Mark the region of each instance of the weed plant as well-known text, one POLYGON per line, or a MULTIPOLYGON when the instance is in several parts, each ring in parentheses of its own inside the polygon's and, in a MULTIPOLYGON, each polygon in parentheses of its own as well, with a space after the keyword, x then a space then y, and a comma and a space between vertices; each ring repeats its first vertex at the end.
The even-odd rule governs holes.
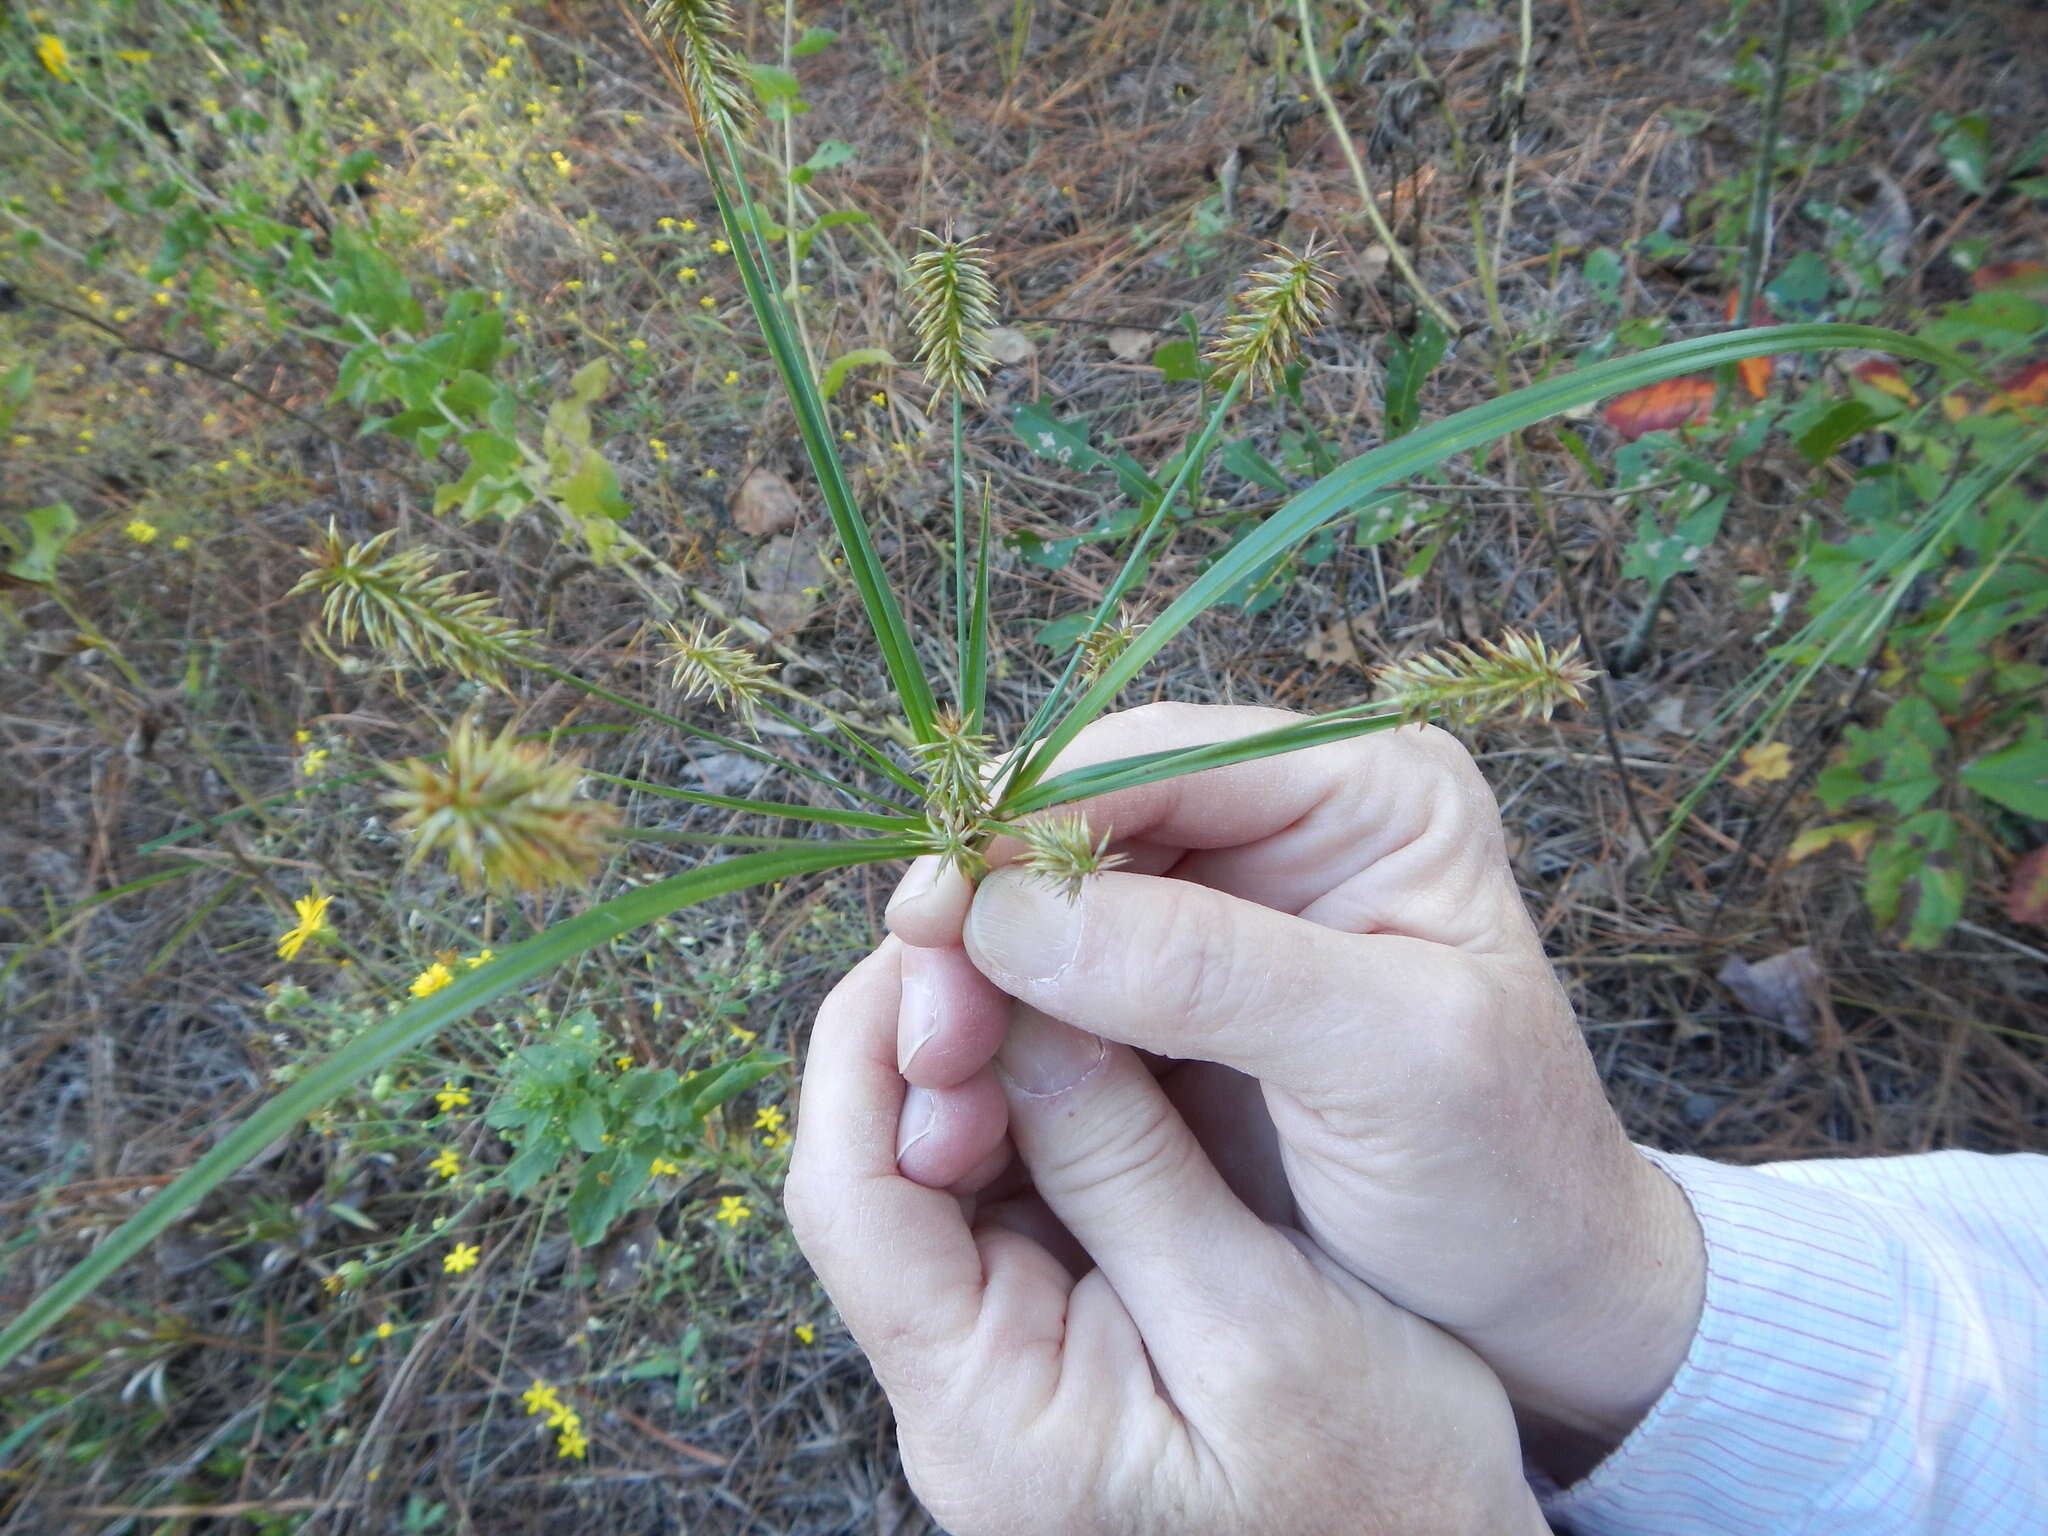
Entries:
MULTIPOLYGON (((1802 349, 1860 348, 1935 366, 1952 382, 1983 376, 1938 340, 1859 324, 1808 322, 1726 331, 1591 363, 1399 435, 1290 494, 1146 620, 1145 572, 1195 499, 1232 412, 1297 383, 1333 289, 1323 249, 1277 247, 1243 283, 1225 323, 1183 365, 1207 405, 1193 437, 1163 464, 1136 475, 1122 567, 1073 636, 1065 668, 1027 719, 995 720, 989 711, 989 498, 964 465, 963 422, 981 400, 996 306, 990 243, 931 234, 908 267, 902 308, 951 443, 951 616, 942 636, 913 635, 849 476, 826 382, 806 349, 796 258, 821 226, 767 213, 748 172, 748 137, 801 108, 793 75, 740 57, 730 11, 716 0, 658 0, 646 25, 693 122, 722 231, 705 249, 734 271, 783 391, 838 546, 838 569, 859 599, 896 698, 897 718, 870 724, 785 685, 741 637, 656 609, 646 619, 663 634, 677 691, 721 706, 730 728, 713 729, 582 680, 424 551, 315 532, 301 592, 319 597, 331 646, 367 644, 416 667, 458 673, 476 692, 440 754, 396 765, 390 804, 411 834, 414 860, 440 859, 465 883, 512 894, 583 882, 630 827, 578 789, 582 769, 567 744, 483 725, 486 696, 526 669, 737 756, 785 768, 816 790, 814 802, 755 799, 617 777, 610 783, 752 818, 759 830, 703 838, 732 852, 604 900, 515 942, 435 959, 413 983, 411 1001, 345 1035, 0 1330, 0 1363, 15 1356, 175 1220, 293 1127, 398 1063, 432 1037, 597 947, 614 946, 708 898, 809 873, 934 854, 977 876, 996 836, 1016 836, 1027 868, 1070 893, 1114 857, 1073 806, 1100 793, 1441 717, 1541 713, 1579 698, 1591 671, 1574 652, 1524 632, 1432 654, 1388 671, 1377 698, 1236 741, 1061 771, 1059 756, 1191 624, 1339 519, 1387 504, 1413 476, 1563 412, 1698 371, 1802 349)), ((521 397, 497 375, 508 333, 489 293, 466 288, 430 309, 386 257, 345 228, 293 225, 241 198, 222 203, 172 169, 164 185, 186 202, 153 283, 177 279, 196 252, 232 271, 240 292, 191 281, 192 324, 207 329, 254 324, 287 293, 346 354, 336 391, 431 463, 444 448, 467 455, 466 472, 433 492, 435 510, 468 517, 544 511, 601 563, 631 554, 615 472, 593 442, 589 409, 609 386, 610 364, 588 364, 550 402, 537 442, 520 431, 521 397)), ((572 1011, 515 1051, 486 1121, 518 1147, 504 1178, 518 1189, 577 1159, 567 1214, 578 1242, 596 1243, 651 1185, 679 1173, 713 1111, 782 1063, 751 1049, 685 1076, 617 1051, 591 1015, 572 1011)), ((326 943, 322 891, 306 890, 282 944, 326 943)), ((229 112, 209 113, 230 136, 288 132, 229 112)), ((477 1265, 479 1245, 459 1236, 442 1255, 450 1275, 477 1265)), ((467 1170, 453 1147, 436 1171, 452 1182, 467 1170)), ((462 1083, 432 1090, 461 1109, 462 1083)), ((556 1430, 574 1448, 581 1428, 564 1419, 556 1430)))

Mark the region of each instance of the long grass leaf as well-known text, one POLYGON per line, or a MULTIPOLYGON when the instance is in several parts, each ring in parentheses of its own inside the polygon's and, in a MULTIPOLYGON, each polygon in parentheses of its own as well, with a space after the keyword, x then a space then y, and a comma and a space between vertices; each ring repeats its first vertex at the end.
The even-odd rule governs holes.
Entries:
POLYGON ((1804 350, 1864 347, 1935 364, 1952 374, 1967 375, 1975 370, 1946 349, 1919 338, 1876 327, 1814 323, 1725 332, 1672 343, 1641 354, 1599 362, 1562 377, 1546 380, 1448 417, 1352 459, 1295 496, 1222 555, 1120 653, 1036 746, 1009 781, 1014 794, 1028 789, 1050 763, 1180 631, 1263 564, 1285 555, 1325 524, 1376 492, 1433 468, 1445 460, 1563 412, 1633 388, 1750 357, 1804 350))
POLYGON ((99 1244, 74 1268, 38 1293, 0 1333, 0 1366, 4 1366, 175 1221, 303 1119, 405 1052, 423 1044, 445 1027, 574 957, 691 904, 793 875, 911 856, 913 849, 897 838, 820 843, 747 855, 680 874, 614 898, 514 946, 482 967, 366 1028, 267 1101, 99 1244))
POLYGON ((1384 704, 1371 704, 1297 720, 1271 730, 1202 746, 1134 755, 1076 769, 1041 781, 1006 805, 1006 811, 1019 815, 1128 788, 1394 729, 1412 720, 1406 713, 1389 712, 1384 704))
POLYGON ((899 605, 838 457, 825 405, 783 313, 783 304, 759 261, 758 224, 730 135, 719 126, 726 169, 717 169, 707 144, 706 165, 722 221, 732 236, 731 244, 749 302, 762 329, 797 422, 797 426, 849 570, 913 735, 920 741, 933 739, 936 704, 899 605), (746 209, 745 218, 734 200, 733 186, 746 209))
POLYGON ((906 833, 919 823, 909 816, 890 816, 839 808, 819 807, 688 790, 629 777, 588 770, 585 776, 660 797, 736 812, 892 833, 906 833))

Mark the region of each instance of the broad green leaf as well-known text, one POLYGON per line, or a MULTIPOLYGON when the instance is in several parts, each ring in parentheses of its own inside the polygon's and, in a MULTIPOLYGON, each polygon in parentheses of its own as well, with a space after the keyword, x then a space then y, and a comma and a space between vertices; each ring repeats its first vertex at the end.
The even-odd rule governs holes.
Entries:
POLYGON ((0 433, 9 430, 22 407, 31 395, 35 377, 33 366, 28 361, 20 361, 0 379, 0 433))
POLYGON ((796 253, 799 261, 808 259, 814 242, 821 234, 836 228, 871 225, 873 221, 870 215, 860 210, 835 210, 825 214, 797 234, 796 253))
POLYGON ((4 565, 4 573, 19 580, 39 585, 50 585, 56 581, 58 562, 78 527, 78 518, 68 503, 59 502, 27 510, 21 516, 27 527, 26 537, 10 532, 0 525, 0 537, 19 552, 4 565))
POLYGON ((1835 402, 1816 423, 1797 435, 1795 442, 1800 453, 1811 463, 1822 464, 1845 443, 1869 429, 1881 419, 1879 411, 1861 398, 1835 402))
POLYGON ((771 116, 776 117, 808 112, 808 105, 801 98, 799 81, 792 72, 772 64, 748 62, 744 66, 755 94, 765 111, 771 116))
POLYGON ((1223 446, 1219 454, 1219 460, 1223 467, 1241 478, 1282 494, 1291 489, 1284 475, 1254 447, 1249 439, 1237 439, 1223 446))
POLYGON ((1449 338, 1440 323, 1426 314, 1418 322, 1412 337, 1389 333, 1383 426, 1386 439, 1398 437, 1413 429, 1419 420, 1419 400, 1422 387, 1444 358, 1449 338))
POLYGON ((1933 703, 1917 692, 1894 702, 1877 728, 1848 727, 1841 750, 1816 781, 1816 795, 1831 812, 1864 797, 1886 802, 1903 815, 1918 811, 1944 785, 1943 763, 1950 745, 1950 738, 1933 703))
POLYGON ((1982 757, 1965 766, 1961 775, 1963 782, 1977 793, 2025 817, 2048 822, 2048 731, 2038 716, 2026 721, 2020 739, 1998 752, 1982 757))
POLYGON ((887 350, 880 348, 863 348, 844 353, 832 360, 823 371, 819 384, 819 393, 828 401, 837 395, 851 373, 857 369, 872 367, 896 368, 900 366, 887 350))
POLYGON ((1105 468, 1114 473, 1126 495, 1137 501, 1149 501, 1160 497, 1163 487, 1127 454, 1119 450, 1108 453, 1096 451, 1085 428, 1057 417, 1041 402, 1029 402, 1018 406, 1011 415, 1011 428, 1019 438, 1034 454, 1083 473, 1105 468))
POLYGON ((791 47, 792 56, 807 57, 821 52, 830 47, 840 35, 832 28, 816 25, 807 26, 791 47))
POLYGON ((1961 834, 1955 819, 1945 810, 1929 810, 1911 817, 1873 844, 1866 866, 1865 897, 1873 917, 1886 928, 1903 927, 1902 946, 1909 949, 1930 949, 1942 941, 1960 918, 1968 882, 1961 858, 1961 834))
POLYGON ((1190 382, 1199 381, 1208 375, 1196 341, 1182 338, 1164 344, 1155 349, 1151 359, 1153 366, 1159 369, 1167 382, 1190 382))
POLYGON ((425 998, 416 999, 362 1030, 267 1101, 101 1242, 83 1261, 37 1294, 0 1332, 0 1365, 5 1365, 191 1208, 303 1119, 406 1052, 418 1048, 447 1026, 578 956, 682 908, 732 892, 810 872, 911 857, 915 849, 903 840, 877 838, 744 855, 642 886, 552 926, 425 998))

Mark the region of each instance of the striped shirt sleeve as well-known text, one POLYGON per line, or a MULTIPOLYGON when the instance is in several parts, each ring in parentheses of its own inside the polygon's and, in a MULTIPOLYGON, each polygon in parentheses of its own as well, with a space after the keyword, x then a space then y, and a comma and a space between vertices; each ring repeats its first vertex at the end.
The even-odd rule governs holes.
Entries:
POLYGON ((1945 1152, 1905 1158, 1815 1161, 1744 1168, 1646 1151, 1686 1192, 1706 1237, 1707 1277, 1702 1317, 1690 1353, 1666 1393, 1623 1445, 1576 1485, 1544 1499, 1552 1523, 1577 1536, 2013 1536, 2048 1532, 2048 1155, 1945 1152))

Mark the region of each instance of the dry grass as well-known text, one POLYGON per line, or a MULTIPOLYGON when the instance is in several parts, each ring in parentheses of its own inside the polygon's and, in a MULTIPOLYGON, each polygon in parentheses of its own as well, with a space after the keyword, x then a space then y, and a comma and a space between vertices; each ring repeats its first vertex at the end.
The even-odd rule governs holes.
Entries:
MULTIPOLYGON (((83 901, 163 867, 136 850, 151 837, 292 783, 292 731, 306 726, 385 758, 419 745, 418 690, 339 672, 301 647, 295 548, 332 514, 360 535, 400 522, 500 592, 514 622, 545 630, 578 668, 655 698, 642 592, 563 551, 537 526, 429 525, 403 480, 420 467, 380 442, 337 441, 200 374, 92 472, 9 468, 0 495, 21 506, 63 495, 118 529, 160 436, 260 444, 268 471, 186 563, 99 543, 77 561, 77 601, 138 670, 139 688, 74 646, 74 622, 31 592, 4 594, 21 624, 0 682, 0 952, 18 963, 0 995, 0 1310, 10 1309, 203 1147, 301 1043, 265 1022, 275 914, 311 874, 344 891, 388 883, 396 851, 357 833, 367 800, 271 844, 247 821, 187 848, 205 867, 171 884, 81 909, 83 901)), ((327 1414, 278 1430, 282 1384, 328 1381, 349 1349, 340 1326, 312 1362, 285 1334, 323 1306, 317 1276, 346 1241, 321 1137, 308 1133, 252 1169, 0 1390, 16 1422, 64 1398, 67 1457, 15 1459, 0 1485, 0 1531, 406 1530, 407 1507, 445 1506, 443 1530, 920 1531, 864 1361, 824 1314, 786 1237, 764 1234, 735 1265, 668 1289, 645 1279, 654 1238, 688 1242, 696 1189, 615 1237, 582 1288, 558 1228, 505 1225, 492 1258, 524 1266, 515 1295, 450 1285, 423 1263, 381 1295, 419 1320, 327 1414), (702 1402, 679 1409, 668 1381, 621 1383, 585 1406, 600 1445, 589 1466, 556 1465, 508 1400, 534 1373, 565 1376, 702 1327, 702 1402), (152 1416, 150 1371, 160 1368, 176 1411, 152 1416), (790 1321, 818 1319, 818 1345, 796 1346, 790 1321)), ((1648 667, 1611 685, 1619 769, 1594 718, 1490 730, 1475 744, 1504 805, 1523 883, 1630 1130, 1664 1147, 1739 1159, 2041 1145, 2048 1122, 2048 954, 1980 901, 1948 950, 1906 956, 1870 932, 1849 866, 1781 859, 1791 825, 1771 791, 1722 786, 1701 805, 1666 880, 1651 887, 1618 774, 1656 827, 1722 746, 1693 727, 1758 658, 1737 578, 1773 568, 1796 526, 1805 475, 1766 456, 1744 470, 1743 496, 1709 565, 1677 588, 1648 667), (1725 960, 1811 945, 1828 979, 1806 1040, 1744 1012, 1713 979, 1725 960)), ((1317 343, 1307 403, 1340 456, 1376 442, 1386 331, 1414 319, 1374 270, 1349 174, 1317 112, 1269 67, 1285 36, 1196 0, 1111 0, 1098 11, 1034 3, 1018 72, 1007 82, 1009 4, 843 8, 838 45, 805 65, 804 139, 847 138, 861 154, 828 195, 872 214, 885 237, 948 224, 993 246, 1008 319, 1036 342, 972 425, 970 457, 995 474, 1002 531, 1063 537, 1103 510, 1103 492, 1024 453, 1002 420, 1009 404, 1043 398, 1147 458, 1178 442, 1195 419, 1190 393, 1109 349, 1111 329, 1217 323, 1229 282, 1268 234, 1330 233, 1352 254, 1340 319, 1317 343), (1201 230, 1224 178, 1231 219, 1201 230)), ((1733 48, 1698 41, 1717 10, 1573 8, 1545 25, 1516 159, 1524 196, 1502 264, 1518 381, 1590 340, 1597 320, 1571 251, 1622 244, 1743 165, 1754 111, 1718 78, 1733 48)), ((1425 642, 1574 626, 1517 467, 1503 455, 1447 477, 1451 532, 1425 579, 1399 579, 1411 546, 1337 554, 1254 618, 1213 616, 1171 652, 1155 695, 1326 709, 1357 698, 1368 666, 1425 642)), ((1943 294, 1955 240, 1988 237, 2001 257, 2048 252, 2040 206, 1964 200, 1931 160, 1930 115, 1968 99, 2018 140, 2048 120, 2021 13, 1927 5, 1874 13, 1858 38, 1872 62, 1912 44, 1911 79, 1843 126, 1795 96, 1787 132, 1855 146, 1816 177, 1847 187, 1880 171, 1911 200, 1914 265, 1896 296, 1902 312, 1943 294)), ((698 585, 732 609, 761 553, 732 523, 728 494, 757 463, 797 475, 793 435, 780 403, 685 357, 653 387, 666 415, 619 431, 616 453, 663 591, 698 585), (644 437, 666 435, 681 466, 650 457, 644 437)), ((707 203, 679 118, 617 12, 565 5, 522 19, 538 61, 578 90, 578 190, 621 231, 707 203)), ((1397 48, 1341 98, 1427 284, 1473 329, 1423 397, 1431 417, 1491 393, 1494 361, 1442 123, 1397 48)), ((871 872, 733 900, 704 921, 706 950, 758 932, 785 979, 748 1022, 786 1046, 875 921, 886 882, 871 872)), ((919 631, 940 627, 941 460, 917 448, 919 386, 861 374, 866 489, 919 631)), ((996 590, 1009 646, 991 708, 1010 721, 1051 679, 1035 626, 1094 604, 1114 566, 1088 545, 1058 571, 1003 557, 996 590)), ((1627 532, 1554 437, 1535 433, 1531 453, 1603 643, 1627 633, 1641 594, 1616 573, 1627 532)), ((903 345, 890 273, 863 239, 821 245, 815 351, 903 345)), ((1512 39, 1463 9, 1414 35, 1452 110, 1478 143, 1513 61, 1512 39)), ((850 598, 777 635, 791 682, 863 700, 882 690, 850 598)), ((365 996, 403 989, 409 957, 449 940, 405 922, 438 891, 348 909, 365 996)), ((136 384, 145 357, 106 348, 48 309, 7 316, 9 340, 81 363, 73 403, 136 384)), ((473 260, 453 241, 435 259, 478 282, 508 270, 535 311, 565 272, 563 229, 534 210, 512 250, 473 260)), ((1625 290, 1629 312, 1716 323, 1727 266, 1711 273, 1645 273, 1625 290)), ((322 421, 326 381, 283 350, 217 360, 264 397, 322 421)), ((603 745, 598 767, 672 781, 700 755, 643 728, 603 745)), ((573 356, 601 317, 633 317, 660 295, 654 273, 575 321, 543 320, 541 345, 573 356)), ((1788 731, 1806 779, 1844 722, 1841 702, 1821 694, 1788 731)), ((522 700, 531 719, 605 718, 540 681, 522 700)), ((1199 534, 1155 569, 1154 590, 1174 591, 1204 551, 1199 534)), ((345 1193, 358 1204, 405 1198, 397 1179, 369 1172, 345 1193)))

